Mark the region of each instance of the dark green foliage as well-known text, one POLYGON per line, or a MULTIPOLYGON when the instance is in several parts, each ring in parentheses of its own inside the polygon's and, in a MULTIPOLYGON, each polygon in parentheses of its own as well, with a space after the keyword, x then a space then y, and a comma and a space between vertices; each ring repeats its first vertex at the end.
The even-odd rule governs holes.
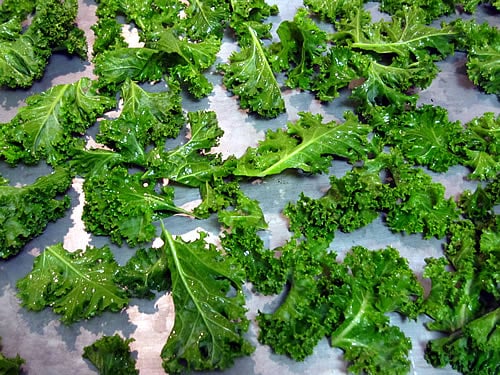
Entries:
POLYGON ((26 243, 43 232, 49 222, 55 221, 65 214, 70 205, 69 197, 64 195, 71 185, 71 177, 66 169, 58 169, 52 174, 39 177, 33 184, 20 187, 9 186, 5 180, 0 185, 0 228, 0 258, 8 258, 20 252, 26 243))
POLYGON ((140 373, 136 368, 135 361, 130 352, 129 344, 135 340, 131 339, 124 339, 116 334, 113 336, 104 336, 88 346, 84 347, 83 358, 88 359, 98 370, 100 375, 136 375, 140 373))

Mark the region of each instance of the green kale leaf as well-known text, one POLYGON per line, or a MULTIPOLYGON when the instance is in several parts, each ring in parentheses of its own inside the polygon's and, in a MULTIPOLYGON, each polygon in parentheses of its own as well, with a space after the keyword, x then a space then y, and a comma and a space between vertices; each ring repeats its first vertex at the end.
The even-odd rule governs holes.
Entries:
POLYGON ((350 361, 349 370, 354 373, 395 374, 405 374, 409 369, 408 353, 411 348, 411 342, 398 328, 389 324, 389 318, 385 315, 390 312, 397 312, 414 319, 418 316, 423 296, 423 289, 404 258, 393 248, 372 251, 358 246, 353 248, 346 256, 343 263, 337 262, 335 253, 326 251, 329 243, 324 241, 308 241, 298 243, 292 240, 282 248, 281 258, 284 264, 288 266, 290 287, 283 302, 274 313, 260 313, 258 320, 261 330, 259 337, 260 341, 271 346, 278 353, 287 354, 296 359, 302 360, 312 352, 319 339, 325 335, 330 337, 331 346, 344 350, 346 360, 350 361))
POLYGON ((387 225, 394 231, 404 231, 408 233, 422 233, 425 238, 437 237, 441 238, 446 235, 450 225, 459 218, 459 211, 453 198, 445 198, 445 188, 442 184, 433 182, 431 176, 420 169, 415 169, 405 163, 389 167, 391 183, 385 185, 386 189, 384 197, 383 210, 387 213, 386 220, 387 225))
POLYGON ((355 373, 403 374, 409 371, 410 362, 407 357, 412 345, 410 341, 397 327, 389 325, 389 319, 385 314, 389 312, 398 312, 413 319, 417 317, 423 297, 423 288, 409 267, 407 260, 400 257, 398 251, 389 247, 383 250, 370 250, 356 246, 346 256, 343 263, 350 269, 349 273, 341 273, 344 283, 336 281, 337 274, 333 273, 326 285, 336 310, 333 316, 334 321, 328 334, 331 338, 330 345, 344 349, 346 360, 350 361, 349 370, 355 373))
POLYGON ((82 356, 90 361, 98 370, 100 375, 137 375, 140 373, 136 368, 135 359, 132 358, 130 351, 129 344, 135 340, 131 339, 123 339, 117 334, 110 336, 104 336, 90 345, 85 347, 82 356))
POLYGON ((236 358, 250 354, 253 350, 251 344, 243 337, 250 323, 245 316, 244 298, 241 287, 245 276, 229 257, 225 257, 212 246, 205 243, 203 234, 198 240, 188 243, 174 237, 164 229, 162 235, 172 282, 172 294, 176 311, 174 327, 161 353, 165 370, 169 373, 177 373, 185 371, 199 371, 211 369, 224 369, 232 365, 236 358))
POLYGON ((2 155, 9 163, 14 164, 21 161, 32 165, 44 158, 50 165, 56 165, 65 161, 74 148, 82 147, 83 139, 78 136, 83 134, 105 110, 113 106, 114 100, 98 93, 93 81, 84 77, 74 83, 57 85, 39 94, 34 94, 26 99, 26 106, 22 107, 10 123, 4 124, 0 130, 7 146, 2 149, 2 155))
POLYGON ((265 50, 255 31, 252 27, 248 26, 248 31, 250 36, 248 44, 243 46, 241 51, 233 52, 229 58, 229 62, 225 64, 220 65, 220 69, 223 73, 223 83, 227 89, 239 97, 241 108, 249 110, 267 118, 273 118, 285 111, 285 105, 282 97, 280 88, 269 61, 268 54, 265 50))
POLYGON ((2 229, 0 233, 0 258, 8 258, 18 253, 29 240, 41 234, 49 222, 57 220, 63 216, 70 205, 69 197, 65 196, 60 200, 58 196, 64 194, 69 188, 71 184, 71 177, 66 169, 57 169, 54 173, 40 177, 32 184, 21 187, 9 186, 6 182, 0 183, 0 225, 2 229))
POLYGON ((327 257, 326 252, 327 243, 323 241, 299 241, 292 239, 278 249, 281 254, 280 259, 285 273, 288 286, 284 300, 274 312, 270 313, 259 312, 257 319, 260 330, 258 338, 261 343, 270 346, 276 353, 287 355, 298 361, 303 361, 307 356, 311 355, 318 342, 325 336, 329 329, 328 324, 325 320, 329 306, 325 306, 322 294, 321 283, 323 272, 327 273, 331 270, 326 270, 322 265, 323 258, 327 257))
POLYGON ((433 319, 427 325, 428 329, 443 332, 443 337, 428 341, 424 358, 435 367, 443 367, 448 364, 458 371, 470 374, 496 374, 499 369, 499 334, 498 327, 500 320, 500 291, 499 287, 500 275, 498 268, 500 260, 500 252, 498 251, 500 220, 493 218, 492 222, 475 225, 469 220, 457 222, 450 230, 450 235, 445 248, 445 258, 432 258, 426 260, 427 264, 424 270, 424 277, 430 278, 432 285, 430 293, 423 305, 423 312, 433 319))
POLYGON ((105 174, 96 175, 91 178, 86 178, 83 186, 86 200, 82 217, 88 230, 97 235, 108 235, 114 243, 121 244, 124 240, 131 246, 152 240, 156 232, 154 221, 166 216, 178 213, 189 215, 190 213, 176 206, 173 201, 173 188, 166 186, 162 187, 162 191, 157 193, 155 180, 143 179, 141 171, 131 175, 124 166, 117 166, 105 174))
POLYGON ((17 10, 11 11, 13 4, 9 1, 2 5, 0 12, 0 19, 9 14, 13 17, 18 17, 17 21, 22 21, 34 10, 32 20, 24 33, 20 31, 14 40, 0 40, 0 86, 5 85, 14 88, 31 86, 35 80, 41 78, 52 52, 63 51, 86 58, 87 52, 86 40, 83 30, 79 29, 75 24, 78 8, 78 0, 68 0, 64 1, 54 0, 38 1, 34 4, 26 1, 16 2, 15 7, 20 6, 17 10))
POLYGON ((120 267, 116 275, 115 280, 118 284, 123 286, 131 297, 140 298, 154 298, 155 294, 151 291, 166 291, 170 289, 171 281, 167 263, 167 255, 163 246, 162 248, 139 249, 135 253, 127 262, 123 267, 120 267))
POLYGON ((463 164, 471 168, 472 172, 468 177, 471 179, 485 180, 495 178, 500 170, 500 115, 496 115, 490 111, 481 116, 473 119, 465 124, 465 128, 464 135, 460 141, 456 143, 456 153, 460 155, 464 159, 463 164))
POLYGON ((35 258, 32 271, 17 282, 18 294, 23 306, 31 310, 38 311, 50 306, 54 312, 61 315, 61 321, 68 324, 83 319, 87 319, 106 311, 120 311, 128 302, 126 292, 115 284, 114 276, 119 268, 109 247, 97 248, 88 247, 85 251, 67 252, 60 243, 47 247, 40 255, 35 258))
POLYGON ((321 20, 327 21, 333 24, 336 24, 338 20, 348 18, 363 8, 364 0, 304 0, 304 4, 311 13, 319 16, 321 20))
POLYGON ((95 56, 95 67, 94 72, 98 77, 98 87, 114 94, 119 90, 119 88, 128 78, 136 82, 142 82, 155 81, 159 80, 163 77, 165 69, 164 55, 155 49, 147 48, 132 48, 124 47, 106 51, 95 56))
POLYGON ((497 28, 486 23, 479 24, 473 20, 465 21, 458 19, 450 24, 458 34, 457 49, 464 50, 467 54, 467 73, 472 82, 486 92, 486 93, 500 95, 500 32, 497 28))
POLYGON ((392 118, 389 125, 390 129, 386 134, 386 143, 399 148, 406 159, 411 162, 420 165, 427 166, 430 170, 438 172, 443 172, 447 171, 449 167, 459 164, 460 160, 452 148, 457 139, 461 139, 463 131, 462 127, 458 121, 452 123, 448 119, 448 114, 446 109, 440 107, 429 105, 425 105, 413 111, 408 111, 399 116, 392 118))
POLYGON ((180 20, 176 25, 183 30, 185 30, 186 34, 190 39, 200 41, 211 36, 215 36, 220 39, 223 35, 224 30, 229 20, 229 9, 228 2, 219 0, 196 0, 186 4, 184 11, 186 16, 180 20))
POLYGON ((377 167, 374 171, 368 165, 372 164, 368 162, 364 168, 355 168, 347 173, 342 177, 330 176, 330 187, 324 196, 318 199, 314 199, 301 194, 297 202, 288 204, 285 208, 284 213, 289 219, 289 227, 291 231, 297 234, 301 233, 309 239, 324 239, 329 241, 333 240, 337 228, 345 232, 350 232, 370 223, 379 216, 382 208, 381 203, 384 192, 383 182, 379 176, 380 171, 377 167))
POLYGON ((423 10, 422 14, 426 23, 430 23, 434 20, 441 16, 450 14, 454 12, 456 3, 464 3, 464 1, 448 0, 417 0, 413 1, 407 0, 380 0, 380 10, 393 15, 409 7, 419 8, 423 10))
POLYGON ((123 103, 120 115, 117 119, 100 121, 100 131, 96 136, 96 140, 118 152, 127 162, 142 166, 146 165, 146 147, 152 144, 164 146, 166 138, 174 138, 178 135, 185 120, 181 105, 181 98, 178 91, 148 92, 127 78, 121 88, 123 103))
POLYGON ((265 295, 277 294, 281 292, 286 284, 287 276, 287 271, 278 256, 278 251, 266 249, 257 229, 251 226, 240 225, 224 232, 221 238, 221 244, 224 250, 229 256, 234 257, 245 271, 246 276, 246 280, 250 282, 256 291, 265 295))
POLYGON ((217 146, 220 138, 224 132, 219 126, 215 112, 211 111, 197 111, 188 113, 188 118, 190 131, 188 139, 186 142, 172 149, 165 151, 162 143, 148 153, 147 157, 148 167, 148 176, 154 176, 157 178, 165 178, 187 186, 198 187, 208 181, 211 181, 214 176, 224 176, 228 174, 229 162, 225 166, 220 156, 221 155, 209 153, 211 148, 217 146))
MULTIPOLYGON (((26 361, 18 355, 12 358, 11 357, 7 357, 2 353, 0 351, 0 373, 4 375, 18 375, 21 371, 21 367, 26 361)), ((0 350, 2 349, 1 340, 0 336, 0 350)))
POLYGON ((152 41, 146 44, 147 47, 155 49, 159 51, 164 55, 163 59, 167 64, 166 70, 169 76, 186 86, 190 94, 199 99, 206 96, 212 92, 213 87, 206 77, 203 73, 214 64, 221 45, 220 39, 214 36, 210 36, 196 43, 183 39, 176 35, 173 29, 166 29, 156 33, 152 41))
POLYGON ((21 20, 25 19, 28 15, 34 11, 36 7, 36 0, 3 0, 0 6, 0 23, 6 22, 14 19, 21 20))
POLYGON ((264 0, 230 0, 230 27, 235 33, 241 45, 252 44, 252 37, 248 27, 255 31, 256 35, 260 38, 271 38, 270 29, 271 31, 272 24, 263 22, 270 16, 278 15, 279 9, 276 4, 270 5, 264 0))
MULTIPOLYGON (((350 84, 361 84, 366 80, 360 76, 365 70, 369 63, 368 59, 360 53, 354 51, 350 48, 346 47, 332 47, 323 55, 315 59, 315 63, 317 66, 317 73, 312 83, 310 88, 319 100, 327 102, 332 100, 338 97, 341 89, 352 86, 350 84)), ((369 100, 367 95, 363 101, 367 100, 374 101, 371 95, 369 100)))
POLYGON ((309 18, 309 13, 302 8, 297 11, 293 21, 285 21, 280 24, 277 30, 280 42, 274 44, 270 47, 271 57, 271 65, 275 71, 284 71, 287 76, 286 85, 291 88, 299 88, 303 90, 309 90, 313 83, 314 62, 326 49, 327 33, 321 30, 312 19, 309 18))
POLYGON ((255 148, 249 148, 246 152, 238 161, 237 166, 233 173, 239 176, 249 176, 262 177, 280 173, 287 169, 298 169, 312 173, 325 172, 331 164, 332 155, 354 162, 366 158, 371 149, 367 136, 371 130, 369 126, 360 123, 354 115, 346 114, 346 119, 344 123, 338 123, 334 121, 323 123, 321 115, 314 115, 310 113, 301 113, 298 121, 294 123, 289 123, 286 130, 281 129, 266 132, 266 138, 255 148))

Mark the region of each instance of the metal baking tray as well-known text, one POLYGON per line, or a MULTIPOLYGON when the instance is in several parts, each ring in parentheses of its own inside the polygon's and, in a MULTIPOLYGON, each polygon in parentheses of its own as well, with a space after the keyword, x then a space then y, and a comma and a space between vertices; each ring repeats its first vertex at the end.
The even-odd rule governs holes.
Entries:
MULTIPOLYGON (((161 364, 160 352, 168 337, 174 322, 173 304, 169 295, 159 295, 153 300, 133 299, 128 307, 119 313, 109 313, 71 325, 64 325, 50 309, 39 312, 32 312, 22 308, 16 295, 15 282, 31 270, 34 258, 47 246, 62 242, 68 250, 109 244, 107 238, 92 236, 85 232, 81 217, 83 198, 81 194, 81 180, 76 179, 69 194, 72 200, 72 209, 65 217, 49 225, 42 235, 29 242, 21 253, 8 261, 0 261, 0 329, 4 354, 14 357, 18 352, 26 361, 24 372, 31 375, 48 375, 70 373, 76 375, 92 375, 97 371, 82 358, 83 348, 102 336, 117 333, 135 340, 131 345, 141 374, 150 375, 165 374, 161 364)), ((276 129, 296 120, 300 111, 321 113, 325 120, 342 120, 343 111, 350 109, 347 91, 328 104, 322 104, 308 93, 291 90, 284 91, 287 112, 272 120, 261 120, 239 109, 237 99, 229 95, 221 85, 221 76, 214 71, 209 73, 209 79, 215 84, 214 93, 198 102, 184 97, 184 108, 188 111, 203 109, 216 111, 220 126, 226 131, 217 150, 225 155, 241 155, 248 146, 255 146, 267 128, 276 129)), ((248 333, 249 340, 257 347, 251 356, 237 360, 233 368, 217 373, 229 374, 269 375, 316 374, 347 374, 346 365, 341 350, 329 346, 326 338, 321 341, 313 354, 303 362, 296 362, 284 356, 274 354, 270 348, 257 343, 258 329, 254 319, 258 310, 270 311, 276 306, 278 297, 266 297, 254 294, 247 288, 248 317, 253 321, 248 333)), ((469 81, 465 73, 466 56, 460 52, 437 64, 441 71, 430 87, 420 93, 419 103, 437 104, 448 109, 450 120, 459 120, 464 123, 486 112, 500 113, 500 104, 496 96, 483 94, 469 81)), ((289 235, 281 211, 287 202, 296 200, 301 192, 312 197, 320 197, 329 187, 328 175, 300 176, 295 173, 284 173, 276 176, 266 178, 259 184, 249 184, 243 188, 249 196, 260 201, 269 225, 266 237, 267 245, 273 248, 284 243, 289 235)), ((439 257, 442 253, 442 241, 435 239, 425 240, 419 235, 394 235, 380 220, 352 233, 337 235, 331 247, 341 255, 355 245, 376 249, 392 245, 407 259, 421 281, 428 287, 421 275, 425 257, 439 257)), ((0 89, 0 122, 9 122, 28 96, 43 91, 56 84, 73 82, 84 76, 93 77, 92 65, 79 59, 57 54, 52 57, 43 79, 27 90, 0 89)), ((396 314, 390 318, 412 340, 413 348, 410 354, 412 375, 455 374, 450 367, 439 369, 432 368, 424 359, 423 352, 427 341, 437 336, 424 328, 425 316, 414 322, 404 321, 396 314)), ((215 220, 198 221, 182 217, 174 216, 164 220, 166 227, 175 235, 191 236, 201 229, 210 232, 215 240, 220 231, 215 220)), ((467 172, 464 168, 456 167, 443 174, 433 174, 435 180, 445 184, 447 196, 455 196, 465 189, 474 189, 476 184, 463 178, 467 172)), ((19 166, 14 169, 0 162, 0 175, 20 184, 33 182, 36 177, 51 171, 46 165, 33 167, 19 166)), ((96 20, 95 14, 96 4, 93 0, 80 0, 79 26, 85 30, 89 43, 94 39, 90 27, 96 20)), ((298 0, 268 0, 268 4, 277 4, 281 13, 271 18, 274 32, 281 21, 292 18, 302 2, 298 0)), ((180 189, 176 194, 177 204, 194 205, 199 198, 196 189, 180 189)), ((110 245, 120 264, 124 264, 135 250, 110 245)), ((237 48, 233 41, 224 39, 218 62, 226 61, 230 53, 237 48)), ((500 26, 500 19, 480 11, 475 17, 500 26)), ((348 167, 339 161, 332 164, 332 173, 342 174, 348 167)), ((367 3, 374 11, 378 3, 367 3)))

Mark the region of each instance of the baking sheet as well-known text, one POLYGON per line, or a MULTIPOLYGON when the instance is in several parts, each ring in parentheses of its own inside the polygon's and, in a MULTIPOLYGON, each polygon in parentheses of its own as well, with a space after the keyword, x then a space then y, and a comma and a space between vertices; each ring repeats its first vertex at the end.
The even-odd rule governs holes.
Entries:
MULTIPOLYGON (((45 247, 60 242, 70 251, 90 245, 99 247, 108 244, 107 238, 91 236, 85 232, 81 217, 83 198, 81 191, 81 180, 75 179, 71 192, 72 210, 62 219, 49 225, 43 235, 31 241, 19 255, 9 261, 0 261, 0 335, 3 339, 3 351, 8 357, 19 353, 26 361, 24 372, 31 375, 46 375, 68 373, 83 375, 96 374, 95 369, 81 358, 83 348, 102 336, 116 333, 136 339, 131 345, 141 374, 154 375, 164 374, 159 354, 174 324, 174 310, 170 296, 163 294, 151 301, 133 299, 128 307, 120 313, 107 313, 89 320, 65 326, 49 308, 41 312, 31 312, 20 307, 15 288, 16 281, 31 271, 33 260, 45 247)), ((248 146, 255 146, 258 140, 263 138, 266 129, 284 127, 288 121, 295 121, 300 111, 321 113, 326 120, 342 120, 342 113, 349 108, 348 91, 327 105, 320 103, 309 94, 291 90, 284 91, 287 112, 272 120, 260 120, 239 109, 237 99, 228 95, 221 85, 221 76, 212 71, 208 77, 215 85, 214 92, 207 98, 194 102, 185 97, 184 108, 188 111, 203 109, 214 110, 225 133, 217 150, 223 154, 240 156, 248 146)), ((330 348, 325 338, 320 342, 313 355, 300 363, 274 353, 266 346, 257 343, 257 327, 254 320, 258 310, 271 311, 279 304, 279 297, 266 297, 255 295, 247 288, 248 317, 253 321, 247 337, 257 347, 253 355, 236 360, 236 365, 222 374, 284 374, 347 374, 341 349, 330 348)), ((420 103, 440 105, 448 109, 450 120, 459 120, 464 123, 488 111, 500 114, 500 105, 497 97, 479 92, 467 78, 465 72, 466 55, 458 53, 438 64, 441 71, 430 87, 420 93, 420 103)), ((301 192, 312 197, 320 197, 329 187, 328 175, 302 176, 296 173, 285 173, 266 178, 260 184, 249 184, 242 187, 249 196, 260 201, 269 225, 265 240, 270 248, 282 245, 289 236, 281 211, 287 202, 296 200, 301 192)), ((421 275, 425 257, 439 257, 442 253, 442 241, 435 239, 423 240, 420 235, 394 235, 379 220, 353 233, 347 234, 337 233, 331 247, 341 255, 356 244, 372 249, 384 248, 389 245, 396 248, 406 257, 424 285, 429 286, 421 275)), ((83 76, 93 77, 91 63, 61 55, 53 55, 43 80, 26 90, 0 89, 0 122, 8 122, 29 95, 43 91, 56 84, 73 82, 83 76)), ((434 369, 424 361, 423 352, 427 341, 436 336, 424 328, 425 317, 419 318, 417 322, 402 321, 398 315, 391 315, 392 322, 398 325, 412 340, 413 348, 410 354, 411 374, 423 375, 456 373, 450 368, 434 369)), ((215 219, 201 221, 175 216, 164 220, 166 226, 174 235, 193 236, 200 228, 211 233, 211 238, 216 242, 219 229, 215 219)), ((433 174, 435 180, 444 184, 447 196, 455 196, 465 189, 475 189, 475 183, 464 179, 466 168, 457 167, 444 174, 433 174)), ((12 183, 31 183, 40 175, 47 174, 51 170, 46 166, 11 168, 0 162, 0 175, 10 179, 12 183)), ((90 0, 80 0, 79 26, 83 28, 90 43, 94 37, 89 27, 96 21, 95 15, 96 3, 90 0)), ((281 14, 271 18, 275 29, 282 20, 292 19, 301 0, 276 1, 268 0, 268 4, 278 4, 281 14)), ((199 198, 196 189, 177 189, 176 200, 178 204, 195 205, 199 198)), ((133 253, 133 249, 111 245, 119 263, 123 265, 133 253)), ((224 62, 232 51, 237 48, 231 40, 225 39, 217 62, 224 62)), ((476 16, 479 20, 499 25, 500 19, 480 11, 476 16)), ((340 162, 334 162, 330 172, 341 175, 350 167, 340 162)), ((368 7, 376 9, 377 3, 368 3, 368 7)))

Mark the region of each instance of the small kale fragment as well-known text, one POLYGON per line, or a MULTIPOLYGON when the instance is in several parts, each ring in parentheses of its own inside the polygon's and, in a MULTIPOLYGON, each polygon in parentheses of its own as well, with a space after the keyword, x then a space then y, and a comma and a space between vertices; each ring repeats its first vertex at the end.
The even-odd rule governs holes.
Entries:
POLYGON ((135 340, 133 339, 123 339, 117 334, 110 336, 104 336, 88 346, 84 347, 83 358, 88 359, 98 370, 100 375, 137 375, 140 373, 136 368, 135 359, 132 358, 130 351, 129 344, 135 340))
MULTIPOLYGON (((21 370, 21 366, 25 363, 25 360, 18 355, 12 358, 11 357, 7 357, 0 351, 0 373, 4 375, 16 375, 20 374, 21 370)), ((2 349, 1 340, 0 336, 0 350, 2 349)))

